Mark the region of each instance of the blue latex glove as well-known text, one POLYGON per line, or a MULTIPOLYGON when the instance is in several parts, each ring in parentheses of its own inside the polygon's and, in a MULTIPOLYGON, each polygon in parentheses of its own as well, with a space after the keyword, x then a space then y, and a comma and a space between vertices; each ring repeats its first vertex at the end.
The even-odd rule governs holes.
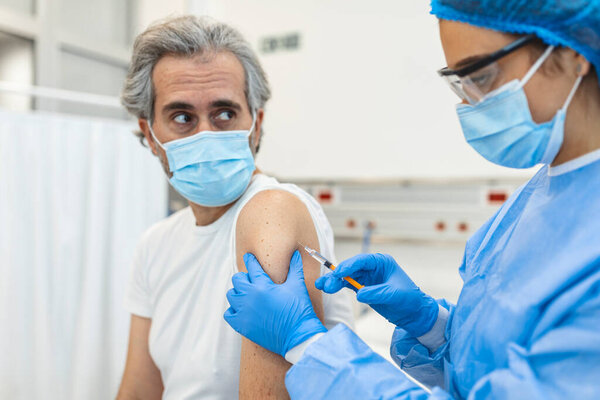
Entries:
POLYGON ((345 287, 351 287, 342 277, 351 277, 366 287, 357 291, 357 300, 367 304, 393 324, 402 328, 415 337, 419 337, 430 331, 438 317, 439 307, 435 300, 421 291, 398 265, 391 256, 382 254, 361 254, 344 261, 332 272, 317 279, 314 286, 328 293, 334 293, 345 287))
POLYGON ((244 255, 244 260, 248 273, 241 272, 234 275, 232 279, 234 287, 227 292, 227 296, 230 306, 224 314, 224 318, 234 330, 261 346, 284 357, 288 351, 318 333, 327 331, 316 315, 312 306, 304 280, 303 267, 300 254, 297 250, 292 257, 286 282, 276 285, 264 271, 254 255, 248 253, 244 255))

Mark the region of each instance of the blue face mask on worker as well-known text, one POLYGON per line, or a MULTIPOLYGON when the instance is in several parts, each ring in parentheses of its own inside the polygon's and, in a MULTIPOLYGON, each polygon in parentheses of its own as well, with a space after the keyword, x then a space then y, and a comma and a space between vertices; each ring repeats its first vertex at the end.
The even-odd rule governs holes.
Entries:
POLYGON ((467 141, 478 153, 491 162, 502 166, 516 168, 527 168, 532 167, 540 163, 549 164, 555 159, 563 143, 566 111, 581 81, 581 77, 578 78, 564 105, 556 114, 552 120, 541 124, 536 123, 532 117, 525 92, 523 87, 551 54, 553 49, 551 45, 532 67, 522 80, 514 80, 489 93, 478 103, 474 105, 461 104, 457 105, 457 111, 464 135, 467 141))
POLYGON ((248 187, 255 168, 254 158, 249 143, 249 138, 253 132, 256 120, 254 113, 252 125, 249 130, 225 131, 202 131, 191 136, 175 140, 162 144, 156 137, 149 122, 150 131, 154 140, 166 153, 169 169, 172 174, 169 182, 182 196, 192 202, 203 206, 214 207, 225 205, 237 200, 248 187))

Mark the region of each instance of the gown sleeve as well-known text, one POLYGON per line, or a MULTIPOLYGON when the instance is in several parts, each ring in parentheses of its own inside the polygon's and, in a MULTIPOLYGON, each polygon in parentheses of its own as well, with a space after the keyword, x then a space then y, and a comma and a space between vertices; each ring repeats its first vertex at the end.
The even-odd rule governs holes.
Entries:
MULTIPOLYGON (((498 400, 521 399, 596 399, 600 388, 600 340, 598 334, 600 323, 600 272, 599 277, 579 298, 579 304, 556 304, 551 306, 564 315, 564 308, 570 309, 566 317, 546 332, 540 332, 531 342, 523 346, 512 343, 508 346, 508 363, 483 376, 474 384, 465 397, 471 400, 493 399, 498 400)), ((315 399, 324 398, 402 400, 457 399, 437 385, 429 392, 413 382, 392 364, 375 353, 347 327, 340 324, 309 346, 300 361, 289 370, 286 376, 286 386, 292 399, 315 399)), ((422 354, 413 356, 418 360, 434 360, 445 355, 448 349, 438 349, 440 353, 428 358, 422 354)), ((407 365, 409 356, 401 362, 407 365)), ((413 346, 413 351, 420 352, 413 346)))
POLYGON ((439 304, 450 312, 444 335, 447 342, 431 353, 429 349, 422 344, 415 338, 398 326, 395 330, 391 341, 390 352, 392 358, 400 368, 422 384, 428 387, 445 387, 444 378, 444 358, 448 356, 449 344, 451 336, 452 317, 455 306, 444 300, 438 300, 439 304))
POLYGON ((328 398, 359 399, 405 399, 409 400, 440 399, 452 399, 449 395, 437 387, 430 393, 416 384, 403 374, 399 369, 371 350, 359 337, 343 324, 339 324, 308 347, 300 361, 289 370, 286 376, 286 386, 292 399, 315 399, 328 398))

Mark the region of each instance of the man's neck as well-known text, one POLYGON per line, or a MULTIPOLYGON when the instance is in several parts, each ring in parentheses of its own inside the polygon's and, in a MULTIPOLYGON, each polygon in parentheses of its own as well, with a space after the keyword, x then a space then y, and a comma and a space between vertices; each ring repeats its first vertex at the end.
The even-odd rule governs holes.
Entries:
POLYGON ((228 209, 232 207, 235 202, 231 203, 227 205, 216 207, 207 207, 196 204, 192 202, 188 202, 191 208, 195 217, 197 227, 198 226, 206 226, 211 224, 218 220, 222 216, 226 213, 228 209))
MULTIPOLYGON (((229 204, 223 206, 213 207, 207 207, 188 201, 191 208, 195 217, 197 226, 206 226, 212 224, 225 214, 237 201, 237 200, 229 204)), ((261 173, 258 168, 254 171, 253 176, 257 174, 261 173)))

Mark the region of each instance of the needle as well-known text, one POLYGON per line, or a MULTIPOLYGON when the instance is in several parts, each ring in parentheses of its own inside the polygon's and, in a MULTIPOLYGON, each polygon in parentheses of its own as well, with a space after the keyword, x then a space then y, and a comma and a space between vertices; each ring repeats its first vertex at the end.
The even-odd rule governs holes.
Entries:
MULTIPOLYGON (((336 266, 334 265, 321 254, 315 250, 311 248, 300 243, 297 243, 302 246, 307 253, 316 260, 318 261, 326 267, 332 270, 332 271, 336 269, 336 266)), ((357 289, 361 289, 365 286, 360 284, 353 279, 349 277, 344 277, 344 279, 357 289)))

